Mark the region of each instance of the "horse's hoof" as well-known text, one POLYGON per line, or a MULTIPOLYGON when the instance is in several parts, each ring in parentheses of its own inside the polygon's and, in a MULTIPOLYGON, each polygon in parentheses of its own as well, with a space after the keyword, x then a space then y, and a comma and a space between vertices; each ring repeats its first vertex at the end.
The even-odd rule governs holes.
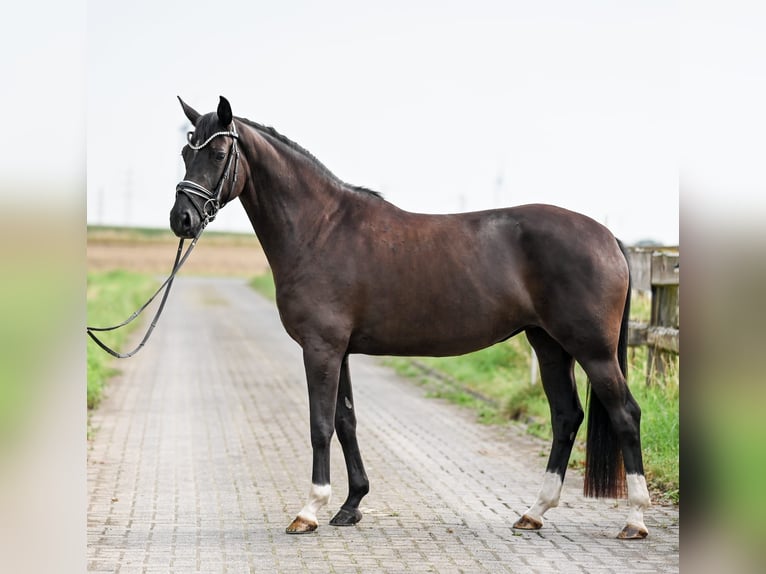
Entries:
POLYGON ((318 526, 317 522, 308 520, 298 515, 286 529, 286 534, 304 534, 312 532, 316 530, 318 526))
POLYGON ((330 525, 337 526, 352 526, 361 521, 363 515, 358 508, 348 509, 341 507, 337 514, 330 520, 330 525))
POLYGON ((631 539, 645 539, 648 535, 648 530, 645 528, 629 524, 627 524, 618 535, 617 538, 626 540, 631 539))
POLYGON ((542 521, 540 521, 531 517, 526 514, 524 514, 519 520, 514 523, 513 528, 517 529, 530 530, 537 530, 541 529, 543 525, 542 521))

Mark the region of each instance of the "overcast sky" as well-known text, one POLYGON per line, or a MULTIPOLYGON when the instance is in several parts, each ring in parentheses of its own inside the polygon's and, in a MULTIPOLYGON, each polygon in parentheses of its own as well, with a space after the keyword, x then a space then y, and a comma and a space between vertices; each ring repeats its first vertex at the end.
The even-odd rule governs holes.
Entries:
MULTIPOLYGON (((176 182, 182 177, 181 149, 188 126, 176 99, 176 94, 202 113, 215 110, 219 94, 228 97, 235 114, 269 125, 308 149, 342 180, 381 191, 387 199, 408 211, 451 212, 536 202, 553 203, 591 215, 629 243, 649 237, 666 244, 678 243, 678 139, 679 77, 678 16, 676 3, 663 0, 631 3, 600 1, 392 1, 375 3, 346 1, 164 2, 141 0, 132 2, 94 1, 88 2, 87 222, 167 228, 176 182)), ((211 229, 250 230, 243 208, 235 202, 222 211, 211 229)))

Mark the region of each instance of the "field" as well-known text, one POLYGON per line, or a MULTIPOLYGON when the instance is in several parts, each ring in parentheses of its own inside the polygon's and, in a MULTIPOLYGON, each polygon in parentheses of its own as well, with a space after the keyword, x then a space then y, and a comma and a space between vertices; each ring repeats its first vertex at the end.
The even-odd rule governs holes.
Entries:
MULTIPOLYGON (((87 272, 103 272, 117 269, 136 272, 167 275, 172 267, 179 240, 170 231, 146 229, 129 229, 102 227, 89 227, 87 239, 87 272)), ((267 262, 255 234, 219 233, 211 230, 205 232, 196 245, 193 253, 187 261, 181 273, 210 275, 251 276, 263 273, 267 268, 267 262)), ((184 247, 190 244, 186 240, 184 247)))

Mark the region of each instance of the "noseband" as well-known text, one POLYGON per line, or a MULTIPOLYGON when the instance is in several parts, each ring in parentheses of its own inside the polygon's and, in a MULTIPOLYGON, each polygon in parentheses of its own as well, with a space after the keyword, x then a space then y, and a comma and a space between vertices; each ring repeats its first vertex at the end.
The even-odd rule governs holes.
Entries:
POLYGON ((232 122, 232 131, 218 131, 208 137, 204 142, 198 145, 194 145, 191 140, 192 132, 188 136, 188 146, 193 150, 197 151, 204 148, 215 138, 219 136, 229 136, 234 140, 228 152, 226 164, 215 190, 211 191, 198 183, 188 180, 181 180, 176 187, 176 196, 180 193, 188 198, 200 217, 204 228, 209 222, 214 220, 218 212, 231 198, 235 190, 238 170, 239 152, 237 144, 239 135, 236 130, 236 125, 232 122), (222 191, 231 169, 233 162, 233 175, 226 201, 222 201, 222 191), (194 196, 201 198, 204 202, 201 208, 195 200, 194 196))

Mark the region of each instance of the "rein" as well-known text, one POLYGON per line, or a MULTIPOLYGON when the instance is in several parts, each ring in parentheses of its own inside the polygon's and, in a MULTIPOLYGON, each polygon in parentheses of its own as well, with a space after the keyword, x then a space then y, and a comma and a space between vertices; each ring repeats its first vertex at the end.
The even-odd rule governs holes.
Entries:
POLYGON ((175 276, 186 261, 208 223, 214 220, 218 212, 227 202, 234 192, 237 178, 239 155, 237 143, 239 137, 236 131, 236 126, 232 122, 232 131, 216 132, 201 144, 195 146, 191 141, 191 131, 189 135, 189 147, 196 151, 205 147, 217 136, 228 136, 233 138, 233 143, 229 150, 226 165, 214 192, 197 183, 189 180, 183 180, 176 185, 176 196, 180 193, 187 196, 193 206, 200 216, 202 222, 201 227, 183 255, 184 238, 180 239, 172 271, 167 279, 147 301, 125 321, 110 327, 86 327, 87 334, 93 339, 98 346, 111 355, 117 358, 128 358, 136 354, 148 340, 157 323, 166 303, 175 276), (165 290, 157 310, 147 331, 138 346, 128 353, 120 353, 108 346, 96 336, 95 332, 113 331, 127 325, 137 318, 152 302, 163 289, 165 290), (221 196, 225 183, 228 178, 232 162, 234 166, 230 189, 226 202, 221 203, 221 196), (200 209, 193 197, 200 197, 205 201, 200 209))
POLYGON ((136 354, 146 343, 155 327, 164 308, 167 299, 175 276, 190 255, 205 226, 203 225, 188 247, 185 253, 181 255, 183 249, 184 239, 180 239, 178 248, 172 271, 167 279, 147 301, 127 319, 116 325, 108 327, 86 327, 87 333, 95 342, 98 346, 111 355, 117 358, 128 358, 136 354), (113 331, 127 325, 137 318, 152 302, 163 289, 166 289, 156 313, 148 329, 138 346, 128 353, 120 353, 108 346, 96 336, 95 332, 113 331))

